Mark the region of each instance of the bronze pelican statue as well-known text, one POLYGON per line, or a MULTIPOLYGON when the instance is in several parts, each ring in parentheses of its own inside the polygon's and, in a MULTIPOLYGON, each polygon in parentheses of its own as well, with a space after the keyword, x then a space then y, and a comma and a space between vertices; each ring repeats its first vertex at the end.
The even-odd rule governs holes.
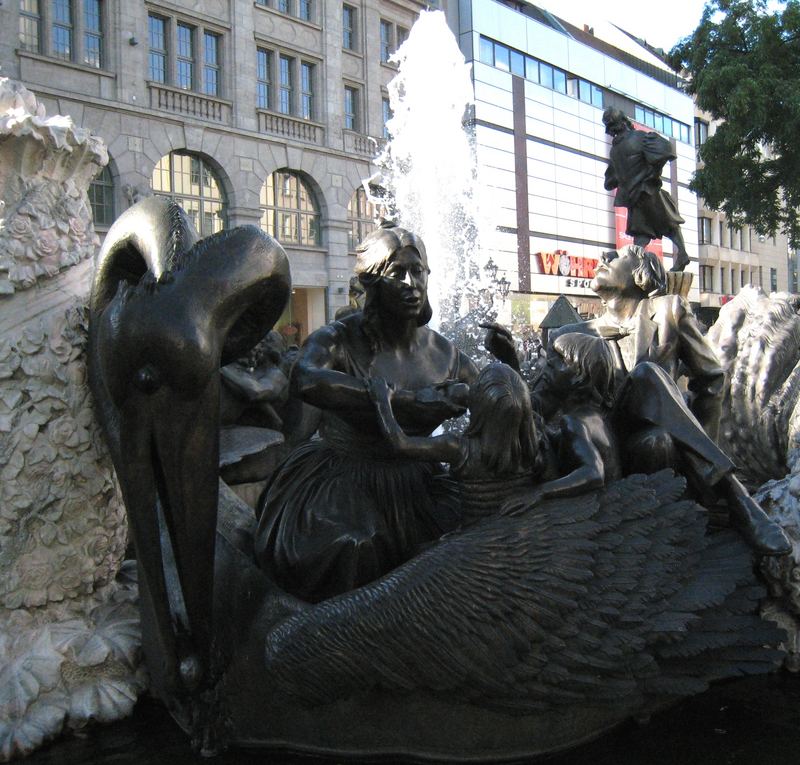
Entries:
POLYGON ((390 756, 453 761, 501 761, 558 750, 591 738, 631 716, 642 716, 705 688, 714 679, 771 671, 780 661, 780 630, 758 618, 757 605, 765 590, 754 577, 750 552, 733 532, 706 533, 707 512, 683 497, 684 481, 670 472, 629 477, 581 497, 530 504, 522 497, 473 524, 449 533, 377 580, 312 605, 286 593, 256 565, 253 548, 254 514, 218 482, 219 365, 254 344, 281 314, 291 288, 286 257, 275 240, 248 226, 198 242, 177 205, 152 198, 126 212, 109 233, 95 273, 90 336, 92 385, 123 489, 139 561, 145 650, 155 689, 200 746, 242 745, 348 757, 390 756))

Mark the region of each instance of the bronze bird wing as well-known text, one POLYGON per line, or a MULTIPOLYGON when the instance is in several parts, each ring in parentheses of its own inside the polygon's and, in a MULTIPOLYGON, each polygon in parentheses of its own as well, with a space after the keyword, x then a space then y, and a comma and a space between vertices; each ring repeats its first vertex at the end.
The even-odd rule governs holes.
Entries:
POLYGON ((705 536, 706 513, 693 502, 679 501, 684 482, 667 470, 653 476, 631 476, 602 491, 567 500, 551 501, 512 515, 499 515, 443 538, 438 544, 374 583, 316 605, 276 626, 266 637, 266 662, 277 691, 307 705, 319 705, 381 689, 397 692, 423 691, 523 715, 567 703, 632 703, 649 695, 686 695, 705 685, 712 675, 701 670, 709 652, 722 651, 714 676, 772 668, 778 655, 758 647, 781 636, 753 615, 755 594, 749 553, 733 535, 705 536), (737 665, 736 651, 747 659, 744 670, 737 665))

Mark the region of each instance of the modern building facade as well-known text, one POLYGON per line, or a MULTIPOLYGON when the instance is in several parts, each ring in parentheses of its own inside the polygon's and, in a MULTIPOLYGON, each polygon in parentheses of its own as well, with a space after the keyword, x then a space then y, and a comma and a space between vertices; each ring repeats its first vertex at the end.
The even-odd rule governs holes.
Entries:
POLYGON ((294 341, 328 320, 347 299, 348 281, 354 265, 353 247, 374 223, 360 183, 367 178, 389 114, 386 87, 396 69, 388 60, 425 4, 416 0, 348 0, 341 2, 310 0, 14 0, 1 6, 0 55, 2 74, 19 80, 35 93, 50 114, 65 114, 106 140, 111 162, 91 191, 97 229, 102 236, 117 215, 140 197, 153 193, 173 196, 186 210, 203 236, 230 225, 256 224, 278 237, 290 256, 294 285, 293 301, 279 325, 294 341))
MULTIPOLYGON (((450 21, 458 30, 461 49, 472 64, 475 93, 474 127, 481 184, 492 189, 491 198, 498 200, 497 218, 502 230, 492 257, 513 283, 505 318, 516 325, 538 325, 560 293, 567 296, 583 316, 599 312, 599 300, 588 287, 599 255, 624 243, 624 211, 613 208, 613 195, 603 187, 610 143, 601 120, 604 107, 615 106, 644 128, 657 130, 670 140, 678 158, 665 167, 664 187, 675 197, 686 223, 682 229, 692 261, 688 269, 697 274, 696 196, 687 188, 696 163, 692 135, 694 112, 691 98, 681 91, 676 76, 655 56, 620 32, 622 48, 601 39, 588 29, 580 29, 533 5, 492 0, 461 0, 458 15, 451 11, 450 21)), ((672 244, 663 246, 666 266, 671 264, 672 244)), ((696 285, 689 299, 699 300, 696 285)))
MULTIPOLYGON (((773 240, 730 228, 720 213, 709 213, 688 186, 696 165, 697 131, 693 101, 681 88, 679 79, 649 47, 610 25, 602 30, 577 27, 536 6, 512 0, 462 0, 448 15, 466 59, 472 63, 475 94, 474 127, 480 182, 492 192, 483 196, 495 200, 500 232, 491 257, 510 278, 513 290, 501 318, 518 326, 537 326, 559 294, 565 294, 583 316, 599 312, 599 301, 588 287, 599 254, 626 243, 624 209, 613 208, 613 195, 602 187, 611 142, 600 119, 605 107, 618 107, 641 129, 657 131, 670 141, 677 158, 664 168, 663 184, 676 200, 686 224, 681 227, 692 262, 686 270, 695 274, 689 299, 707 320, 713 320, 721 305, 746 284, 761 284, 766 291, 788 288, 786 238, 773 240)), ((671 265, 672 244, 667 240, 650 244, 671 265)))

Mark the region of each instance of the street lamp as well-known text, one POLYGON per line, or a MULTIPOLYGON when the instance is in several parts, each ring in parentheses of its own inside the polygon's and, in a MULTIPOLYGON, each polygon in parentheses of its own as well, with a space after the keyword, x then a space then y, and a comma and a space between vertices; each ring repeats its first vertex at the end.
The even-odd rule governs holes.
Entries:
POLYGON ((492 282, 495 282, 497 274, 499 268, 494 262, 491 256, 489 260, 484 267, 492 282))
POLYGON ((507 298, 510 290, 511 282, 503 275, 500 280, 497 281, 498 289, 501 297, 504 302, 507 298))

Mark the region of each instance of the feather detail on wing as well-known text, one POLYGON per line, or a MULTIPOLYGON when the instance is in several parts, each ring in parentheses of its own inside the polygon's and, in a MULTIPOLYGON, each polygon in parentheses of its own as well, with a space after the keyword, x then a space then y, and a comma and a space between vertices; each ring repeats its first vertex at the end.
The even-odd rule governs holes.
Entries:
MULTIPOLYGON (((734 536, 705 537, 705 512, 694 503, 679 500, 684 483, 667 470, 651 476, 631 476, 602 491, 493 517, 442 538, 437 544, 378 581, 312 607, 277 626, 266 638, 266 660, 277 690, 308 705, 319 705, 380 689, 398 692, 422 690, 517 714, 529 714, 558 704, 634 702, 650 694, 682 694, 705 684, 717 671, 698 671, 698 658, 719 663, 721 674, 743 671, 734 658, 736 649, 774 642, 780 635, 755 617, 752 597, 761 591, 753 583, 749 553, 734 536)), ((749 651, 752 671, 773 666, 774 654, 749 651)))

